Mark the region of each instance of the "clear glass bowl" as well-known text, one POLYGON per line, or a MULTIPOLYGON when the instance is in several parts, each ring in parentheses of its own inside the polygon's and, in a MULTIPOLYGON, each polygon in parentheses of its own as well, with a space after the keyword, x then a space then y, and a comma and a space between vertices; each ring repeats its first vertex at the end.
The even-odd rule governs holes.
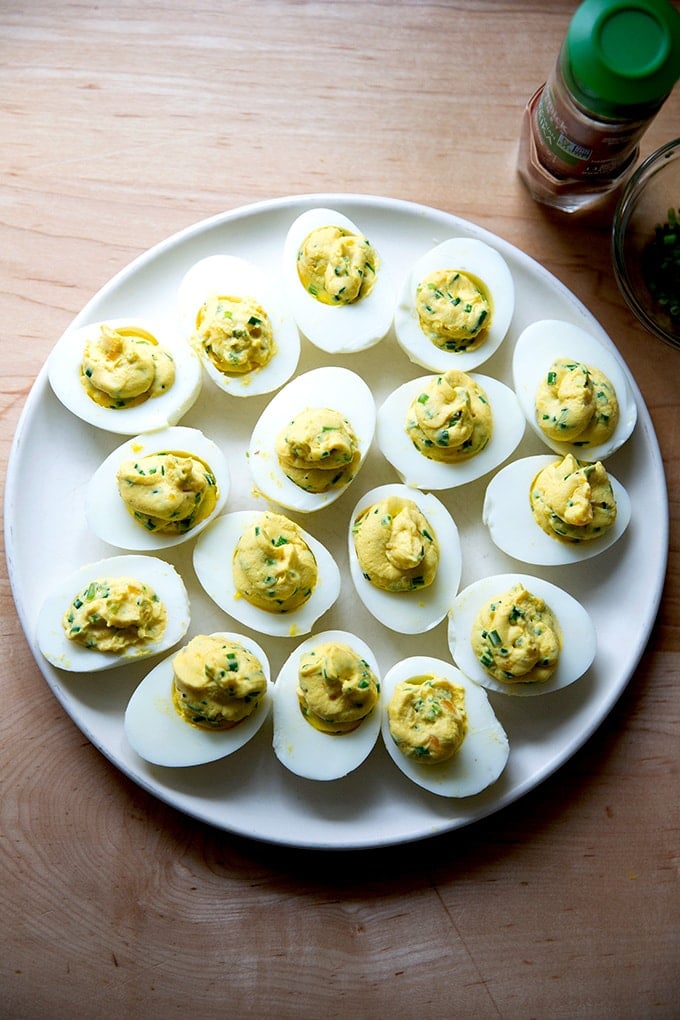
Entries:
POLYGON ((614 271, 618 285, 627 303, 642 324, 652 333, 676 348, 680 348, 680 139, 675 139, 659 148, 644 160, 630 179, 621 196, 614 216, 612 242, 614 271), (669 226, 669 213, 677 219, 676 230, 669 226), (658 235, 664 230, 665 240, 658 235))

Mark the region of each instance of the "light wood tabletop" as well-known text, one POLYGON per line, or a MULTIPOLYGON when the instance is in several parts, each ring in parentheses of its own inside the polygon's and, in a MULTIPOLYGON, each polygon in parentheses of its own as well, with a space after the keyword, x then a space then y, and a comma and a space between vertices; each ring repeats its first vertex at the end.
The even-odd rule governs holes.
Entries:
MULTIPOLYGON (((535 205, 515 173, 517 144, 524 103, 548 75, 575 4, 558 0, 451 2, 280 0, 106 1, 6 0, 0 5, 1 315, 3 365, 0 455, 4 475, 21 410, 46 357, 73 317, 107 281, 139 254, 190 224, 259 200, 328 192, 381 196, 429 205, 484 227, 537 260, 581 300, 611 337, 640 388, 657 433, 671 502, 669 566, 657 621, 631 681, 601 725, 574 756, 524 797, 472 825, 407 845, 354 850, 314 850, 253 840, 192 819, 135 784, 92 745, 53 696, 34 659, 17 616, 6 565, 2 577, 2 679, 0 841, 0 1016, 25 1020, 83 1017, 356 1017, 667 1018, 678 1015, 678 757, 680 617, 678 390, 680 354, 647 334, 629 312, 613 278, 610 253, 611 206, 588 218, 568 219, 535 205)), ((673 93, 642 140, 642 156, 680 134, 680 93, 673 93)))

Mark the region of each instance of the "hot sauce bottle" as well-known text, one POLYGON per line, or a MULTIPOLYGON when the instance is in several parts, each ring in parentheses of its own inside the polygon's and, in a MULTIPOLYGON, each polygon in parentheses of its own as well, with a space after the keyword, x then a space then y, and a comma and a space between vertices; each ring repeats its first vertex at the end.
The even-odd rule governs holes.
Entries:
POLYGON ((576 9, 552 74, 530 99, 523 117, 517 171, 535 200, 568 213, 587 209, 620 187, 633 169, 639 155, 639 140, 680 77, 680 12, 667 0, 586 0, 576 9))

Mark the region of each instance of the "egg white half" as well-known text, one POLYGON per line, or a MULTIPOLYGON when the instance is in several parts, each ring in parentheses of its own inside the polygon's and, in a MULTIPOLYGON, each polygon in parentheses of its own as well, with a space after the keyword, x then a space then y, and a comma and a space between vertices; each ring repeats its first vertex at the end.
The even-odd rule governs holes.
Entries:
POLYGON ((515 304, 515 288, 511 271, 499 252, 482 241, 472 238, 456 237, 445 240, 421 256, 412 266, 401 289, 395 312, 394 323, 397 341, 412 362, 433 371, 442 371, 455 368, 466 372, 480 365, 491 357, 503 342, 513 317, 515 304), (421 281, 431 272, 450 269, 472 274, 484 284, 492 298, 492 320, 485 340, 476 350, 455 352, 443 350, 435 345, 421 329, 416 307, 416 293, 421 281))
POLYGON ((197 313, 210 296, 216 294, 234 297, 250 297, 260 305, 269 317, 276 346, 275 354, 266 365, 251 372, 240 374, 228 374, 221 372, 207 355, 199 350, 199 355, 206 373, 218 387, 233 396, 246 397, 270 392, 282 385, 292 376, 297 366, 300 352, 300 340, 297 328, 286 307, 281 288, 266 272, 245 259, 223 254, 216 254, 205 258, 194 264, 183 277, 177 294, 177 305, 182 330, 188 341, 195 331, 197 313))
POLYGON ((391 327, 394 309, 394 291, 389 269, 378 252, 381 261, 373 288, 369 294, 354 303, 334 306, 323 304, 310 295, 301 282, 297 270, 298 252, 308 234, 316 229, 328 226, 336 226, 363 236, 364 231, 343 214, 325 207, 305 211, 291 224, 284 243, 283 256, 283 277, 289 306, 300 330, 313 345, 329 353, 353 353, 374 346, 384 337, 391 327))
POLYGON ((400 484, 388 484, 371 490, 361 497, 350 516, 348 542, 350 572, 356 591, 365 607, 382 624, 392 630, 406 634, 423 633, 435 627, 446 615, 460 583, 462 564, 460 537, 455 522, 444 505, 434 496, 400 484), (415 591, 391 592, 376 587, 364 576, 357 557, 352 531, 355 519, 366 508, 392 495, 415 502, 431 526, 439 543, 440 557, 436 577, 430 586, 415 591))
POLYGON ((290 771, 304 778, 322 781, 330 781, 341 778, 360 766, 374 747, 380 730, 380 700, 368 717, 361 722, 357 729, 345 734, 330 734, 321 732, 306 721, 300 708, 296 692, 300 659, 303 654, 321 644, 331 642, 346 643, 366 661, 380 684, 380 673, 375 656, 367 644, 355 634, 339 630, 329 630, 314 635, 303 642, 292 652, 280 670, 274 686, 273 747, 278 760, 290 771))
POLYGON ((509 756, 509 744, 505 731, 495 715, 484 690, 473 682, 451 663, 424 655, 419 655, 402 660, 390 669, 383 680, 382 695, 383 704, 381 730, 386 749, 397 767, 413 782, 432 793, 451 798, 461 798, 476 795, 496 781, 504 770, 509 756), (463 688, 465 692, 465 704, 468 720, 468 730, 459 751, 446 762, 425 765, 407 757, 399 750, 390 733, 387 707, 397 685, 413 677, 429 674, 440 676, 463 688))
POLYGON ((485 390, 493 413, 493 429, 490 441, 484 449, 469 459, 450 464, 427 459, 413 444, 405 429, 408 407, 432 377, 426 376, 405 382, 389 395, 378 410, 376 425, 376 443, 385 457, 395 469, 405 484, 423 489, 443 490, 456 487, 477 479, 495 468, 512 454, 522 439, 525 428, 525 419, 516 396, 510 388, 495 378, 472 373, 470 377, 485 390))
POLYGON ((482 514, 483 523, 487 526, 494 544, 504 552, 520 561, 537 565, 553 566, 574 563, 596 556, 612 546, 626 530, 631 518, 631 505, 629 496, 621 483, 608 472, 617 507, 615 524, 598 538, 586 542, 572 543, 548 536, 534 520, 530 503, 530 491, 532 483, 539 471, 555 462, 555 455, 539 455, 517 460, 505 466, 492 478, 486 490, 482 514))
POLYGON ((163 660, 144 678, 131 697, 125 712, 124 727, 127 740, 136 753, 150 763, 166 767, 187 767, 211 762, 232 754, 250 741, 261 728, 271 712, 272 690, 269 662, 263 649, 252 639, 230 632, 218 632, 215 636, 240 643, 259 660, 267 681, 267 691, 255 710, 237 725, 229 729, 212 731, 195 726, 183 719, 175 709, 172 697, 174 654, 163 660))
POLYGON ((508 573, 483 578, 471 584, 455 598, 450 612, 448 627, 448 641, 452 657, 459 667, 469 678, 487 689, 511 696, 527 697, 551 693, 575 682, 588 670, 596 654, 597 640, 595 627, 588 612, 575 598, 559 587, 540 578, 518 573, 508 573), (562 638, 562 644, 557 669, 549 681, 530 683, 503 683, 490 676, 475 657, 471 642, 472 627, 479 612, 490 600, 503 594, 519 582, 527 591, 544 600, 558 621, 562 638))
POLYGON ((215 443, 198 430, 182 426, 177 426, 132 438, 113 451, 95 472, 87 486, 85 497, 85 513, 88 526, 103 541, 123 549, 151 551, 174 546, 195 537, 220 513, 228 498, 230 487, 230 474, 224 455, 215 443), (150 532, 132 516, 120 496, 116 482, 116 475, 121 463, 131 459, 137 459, 162 451, 189 453, 200 459, 209 466, 215 478, 218 491, 217 501, 212 513, 185 534, 167 535, 150 532))
POLYGON ((109 669, 162 653, 180 641, 188 629, 190 621, 190 605, 184 582, 172 565, 154 557, 137 555, 121 555, 85 564, 59 582, 45 599, 39 612, 36 630, 36 641, 44 657, 56 667, 73 672, 96 672, 109 669), (62 618, 74 598, 95 579, 131 577, 149 586, 157 595, 166 608, 167 620, 165 631, 158 641, 127 649, 119 653, 105 652, 87 648, 67 638, 62 625, 62 618))
POLYGON ((110 319, 67 330, 56 343, 47 361, 48 379, 55 394, 64 406, 82 420, 98 428, 122 435, 134 435, 177 424, 193 405, 200 393, 202 378, 200 361, 195 353, 177 332, 165 323, 131 317, 110 319), (173 357, 176 373, 175 381, 167 391, 136 406, 124 408, 104 408, 90 399, 81 382, 81 364, 86 341, 99 337, 101 324, 114 329, 129 325, 141 328, 152 334, 173 357))
POLYGON ((520 334, 514 350, 512 367, 514 388, 527 421, 534 432, 548 447, 563 456, 569 453, 582 460, 594 462, 603 460, 624 444, 634 429, 637 418, 637 405, 624 368, 613 354, 583 328, 560 320, 542 320, 533 323, 520 334), (546 377, 551 365, 556 359, 565 357, 581 362, 604 373, 613 385, 619 402, 619 420, 610 439, 598 445, 586 446, 558 441, 546 435, 542 430, 536 418, 535 397, 539 385, 546 377))
POLYGON ((318 572, 317 582, 309 599, 297 609, 284 613, 269 612, 254 605, 238 594, 233 580, 232 561, 235 548, 244 531, 253 521, 261 516, 261 510, 243 510, 220 516, 199 536, 194 549, 193 562, 198 579, 205 591, 218 606, 241 623, 260 633, 281 637, 293 637, 309 633, 318 618, 334 604, 340 594, 340 572, 332 556, 322 544, 302 528, 302 534, 316 560, 318 572))
POLYGON ((317 511, 333 503, 346 489, 351 482, 322 493, 307 493, 287 477, 280 466, 276 452, 276 440, 279 434, 299 413, 311 408, 329 408, 337 411, 349 421, 356 436, 361 457, 360 468, 371 445, 375 428, 375 405, 372 392, 360 376, 344 368, 330 366, 315 369, 297 376, 275 395, 264 410, 253 429, 248 451, 248 464, 257 489, 263 495, 284 508, 306 513, 317 511))

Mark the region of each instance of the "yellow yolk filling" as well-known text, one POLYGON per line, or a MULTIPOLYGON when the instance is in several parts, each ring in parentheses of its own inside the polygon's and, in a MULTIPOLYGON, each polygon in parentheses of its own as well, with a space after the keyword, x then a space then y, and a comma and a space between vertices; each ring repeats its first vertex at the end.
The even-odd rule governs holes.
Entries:
POLYGON ((224 638, 219 635, 200 635, 193 638, 173 659, 173 703, 177 711, 187 722, 204 729, 230 729, 253 713, 266 693, 267 683, 260 661, 239 643, 224 638))
POLYGON ((413 501, 393 496, 369 506, 354 521, 352 531, 357 558, 364 576, 374 585, 383 590, 399 592, 419 590, 432 584, 436 576, 440 552, 437 537, 427 519, 413 501))
POLYGON ((207 357, 218 370, 226 375, 234 374, 241 375, 264 367, 275 354, 276 349, 271 322, 265 310, 251 297, 232 297, 224 295, 211 295, 198 312, 195 332, 192 338, 192 343, 199 353, 207 357))
POLYGON ((415 307, 422 331, 436 346, 444 350, 455 352, 475 350, 485 341, 491 321, 492 305, 483 283, 470 274, 452 269, 441 269, 428 274, 419 284, 416 291, 415 307))
POLYGON ((433 376, 425 387, 417 395, 408 407, 405 426, 407 434, 418 451, 428 459, 452 464, 473 457, 488 445, 493 431, 493 420, 491 408, 484 390, 467 373, 451 370, 441 375, 433 376))
POLYGON ((298 275, 303 286, 311 296, 322 303, 333 306, 352 304, 366 297, 373 288, 379 268, 379 258, 376 251, 365 237, 336 226, 329 225, 312 231, 305 239, 298 252, 297 263, 298 275))
POLYGON ((506 592, 490 600, 480 611, 473 624, 471 636, 472 647, 479 662, 490 676, 503 683, 544 683, 552 677, 558 665, 561 647, 561 632, 555 616, 543 600, 527 591, 519 582, 506 592))
POLYGON ((132 577, 96 578, 74 597, 62 620, 64 631, 68 639, 89 648, 104 652, 120 653, 136 646, 141 648, 145 645, 160 640, 167 624, 167 610, 153 590, 145 584, 132 577))
POLYGON ((296 524, 282 515, 266 512, 248 526, 236 545, 232 562, 232 575, 238 595, 257 607, 273 613, 286 613, 299 607, 309 599, 316 584, 318 575, 316 559, 296 524))
POLYGON ((583 447, 593 446, 607 441, 613 433, 619 420, 619 405, 614 387, 607 377, 597 369, 570 359, 558 358, 550 367, 545 377, 538 386, 535 398, 535 409, 536 419, 541 429, 549 438, 583 447))
POLYGON ((138 327, 132 326, 112 328, 102 324, 99 337, 86 343, 81 364, 81 381, 89 397, 100 406, 113 409, 136 406, 169 390, 175 379, 175 364, 171 354, 161 346, 153 335, 138 327))
POLYGON ((464 689, 444 678, 434 675, 414 676, 396 685, 387 709, 390 734, 400 751, 408 758, 426 765, 434 765, 451 759, 460 749, 468 729, 464 689))
POLYGON ((188 453, 163 451, 127 461, 119 467, 116 478, 119 494, 132 516, 149 531, 161 534, 185 534, 214 511, 218 497, 216 479, 208 465, 198 458, 188 453))
POLYGON ((317 646, 302 656, 299 667, 297 694, 301 710, 306 720, 317 729, 332 734, 340 734, 352 731, 373 711, 379 699, 379 686, 375 675, 366 661, 359 656, 349 645, 338 642, 328 642, 317 646))
POLYGON ((280 433, 276 440, 276 452, 282 469, 288 478, 307 492, 322 493, 347 483, 353 478, 358 468, 361 457, 357 439, 349 422, 337 411, 327 408, 312 408, 301 412, 280 433))
POLYGON ((587 542, 598 538, 615 523, 617 512, 616 502, 609 477, 602 463, 582 463, 569 454, 563 460, 554 462, 538 473, 530 489, 530 503, 534 518, 543 531, 551 537, 568 542, 587 542))

